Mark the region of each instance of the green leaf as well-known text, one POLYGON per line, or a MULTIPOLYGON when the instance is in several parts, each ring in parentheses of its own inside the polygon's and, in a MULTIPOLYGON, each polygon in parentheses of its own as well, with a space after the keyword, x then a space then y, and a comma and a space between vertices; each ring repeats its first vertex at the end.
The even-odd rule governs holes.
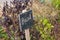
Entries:
POLYGON ((43 38, 45 38, 45 35, 43 34, 40 36, 43 38))
POLYGON ((45 26, 44 31, 47 31, 48 28, 46 27, 45 26))
POLYGON ((51 24, 49 23, 48 23, 45 25, 49 28, 51 28, 51 24))
POLYGON ((0 32, 4 31, 2 30, 4 29, 0 29, 0 32))
POLYGON ((48 20, 46 19, 43 20, 43 25, 46 25, 48 22, 48 20))

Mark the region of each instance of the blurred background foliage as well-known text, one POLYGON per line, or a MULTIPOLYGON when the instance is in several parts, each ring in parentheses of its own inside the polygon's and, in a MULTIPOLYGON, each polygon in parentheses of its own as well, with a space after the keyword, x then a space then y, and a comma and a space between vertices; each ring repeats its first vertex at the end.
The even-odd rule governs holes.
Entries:
MULTIPOLYGON (((36 30, 37 32, 36 31, 37 34, 38 35, 37 31, 38 32, 39 32, 40 37, 39 35, 38 39, 35 40, 37 40, 41 39, 42 40, 55 40, 55 38, 52 32, 52 29, 55 27, 50 23, 49 19, 48 19, 44 17, 36 16, 35 20, 36 19, 35 21, 37 22, 33 27, 32 29, 36 29, 34 31, 36 30)), ((36 35, 36 34, 35 33, 35 35, 36 35)), ((36 36, 36 38, 37 38, 37 37, 36 36)))
POLYGON ((4 38, 4 40, 8 40, 8 36, 4 29, 3 30, 2 26, 0 26, 0 38, 4 38))
MULTIPOLYGON (((34 18, 34 19, 36 23, 37 24, 34 24, 31 30, 31 31, 34 30, 34 32, 31 32, 31 40, 40 40, 38 39, 45 40, 55 40, 55 36, 54 36, 52 31, 54 27, 54 25, 50 22, 50 18, 45 18, 45 16, 44 17, 40 15, 37 16, 37 12, 36 15, 34 18), (35 37, 34 35, 35 33, 35 37), (37 32, 36 33, 36 31, 37 31, 37 32), (37 35, 36 36, 36 34, 37 34, 37 35), (37 38, 37 36, 38 36, 38 37, 37 38)), ((0 38, 3 38, 3 40, 8 40, 9 39, 7 34, 3 28, 2 27, 1 25, 0 27, 0 38)), ((52 7, 56 8, 56 10, 60 10, 60 0, 51 0, 52 7)), ((11 40, 14 40, 14 33, 10 27, 12 35, 11 40)), ((58 20, 57 20, 60 24, 60 11, 58 14, 58 20)), ((41 0, 42 4, 44 1, 45 0, 41 0)), ((47 15, 45 13, 46 17, 47 15)), ((38 9, 37 11, 39 11, 38 9)), ((43 9, 44 11, 44 8, 43 9)), ((33 9, 33 11, 34 11, 34 10, 33 9)), ((40 11, 41 13, 41 10, 40 11)), ((47 11, 47 10, 46 9, 46 11, 47 11)), ((42 15, 43 15, 43 14, 42 13, 42 15)), ((53 18, 51 20, 54 18, 50 17, 53 18)))
POLYGON ((60 0, 52 0, 52 4, 55 8, 60 9, 60 0))
POLYGON ((11 32, 12 36, 11 34, 11 37, 10 39, 8 35, 10 35, 10 34, 6 32, 6 29, 1 26, 0 27, 0 40, 2 39, 3 40, 14 40, 14 33, 11 28, 9 32, 11 32))

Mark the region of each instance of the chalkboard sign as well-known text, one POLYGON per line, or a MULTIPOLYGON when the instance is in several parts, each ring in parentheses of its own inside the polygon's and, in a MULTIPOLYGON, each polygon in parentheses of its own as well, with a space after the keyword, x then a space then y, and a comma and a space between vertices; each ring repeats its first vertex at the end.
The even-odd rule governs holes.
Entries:
POLYGON ((32 10, 30 10, 24 13, 20 13, 19 18, 20 23, 19 21, 20 26, 20 29, 24 30, 28 28, 32 28, 31 27, 33 24, 33 19, 32 10))

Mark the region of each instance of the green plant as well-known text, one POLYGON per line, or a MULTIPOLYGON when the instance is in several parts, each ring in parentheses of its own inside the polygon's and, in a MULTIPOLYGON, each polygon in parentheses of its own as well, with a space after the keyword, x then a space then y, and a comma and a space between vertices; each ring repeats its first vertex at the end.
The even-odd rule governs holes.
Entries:
POLYGON ((13 36, 14 32, 11 30, 12 35, 10 39, 9 39, 8 35, 4 30, 1 25, 0 28, 0 38, 3 38, 5 40, 14 40, 14 34, 13 36))
POLYGON ((52 4, 55 8, 60 9, 60 0, 52 0, 52 4))
POLYGON ((0 38, 4 38, 4 40, 8 40, 8 36, 6 32, 4 32, 4 28, 3 30, 2 26, 0 26, 0 38))
POLYGON ((42 40, 55 40, 54 38, 54 34, 52 37, 51 35, 51 30, 52 30, 54 26, 49 22, 49 20, 43 17, 38 17, 37 15, 37 20, 38 24, 37 22, 34 27, 36 27, 36 30, 40 32, 42 40))

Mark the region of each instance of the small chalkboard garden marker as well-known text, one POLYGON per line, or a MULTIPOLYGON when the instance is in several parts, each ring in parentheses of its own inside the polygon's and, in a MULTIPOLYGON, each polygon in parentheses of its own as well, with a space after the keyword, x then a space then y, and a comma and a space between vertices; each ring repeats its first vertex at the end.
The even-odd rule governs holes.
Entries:
POLYGON ((19 21, 20 31, 23 32, 24 31, 25 32, 25 36, 26 40, 30 40, 30 34, 29 29, 33 24, 33 19, 32 14, 32 10, 30 10, 26 12, 23 11, 20 15, 19 13, 19 21))

